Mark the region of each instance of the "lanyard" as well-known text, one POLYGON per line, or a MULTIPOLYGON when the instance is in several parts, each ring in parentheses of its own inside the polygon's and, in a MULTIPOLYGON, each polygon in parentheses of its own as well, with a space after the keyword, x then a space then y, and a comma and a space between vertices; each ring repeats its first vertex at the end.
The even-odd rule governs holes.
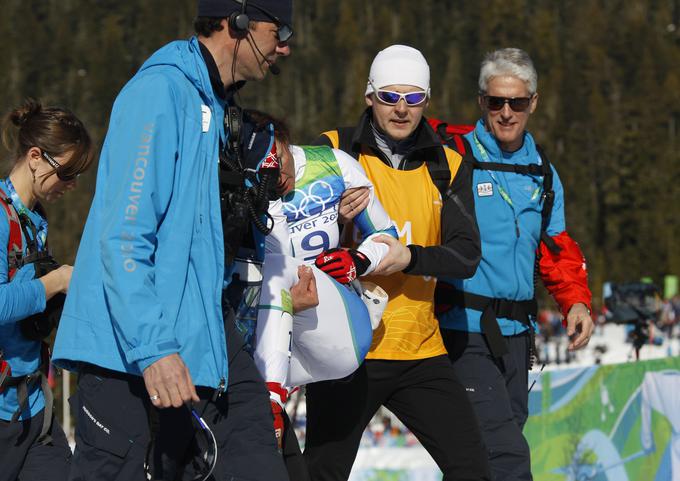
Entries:
MULTIPOLYGON (((514 206, 512 200, 510 196, 502 186, 492 171, 488 171, 490 175, 494 180, 497 184, 498 189, 501 196, 508 204, 514 211, 514 206)), ((485 148, 479 140, 475 132, 473 132, 473 137, 475 144, 479 151, 483 161, 486 162, 491 162, 490 156, 485 148)), ((537 187, 532 194, 531 199, 532 201, 536 199, 540 193, 541 187, 537 187)))
MULTIPOLYGON (((21 219, 27 219, 30 224, 34 226, 30 216, 35 215, 24 205, 19 196, 9 177, 6 177, 6 185, 12 204, 20 218, 21 219)), ((31 229, 35 234, 35 241, 38 245, 38 250, 43 250, 46 243, 47 233, 47 223, 42 221, 37 229, 31 229)))

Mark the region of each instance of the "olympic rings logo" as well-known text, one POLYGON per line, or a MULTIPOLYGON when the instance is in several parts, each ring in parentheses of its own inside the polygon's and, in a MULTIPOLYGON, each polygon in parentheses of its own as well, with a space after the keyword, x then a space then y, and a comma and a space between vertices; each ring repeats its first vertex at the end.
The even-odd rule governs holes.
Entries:
POLYGON ((296 220, 303 218, 308 218, 317 213, 326 210, 327 206, 332 205, 337 201, 334 190, 331 184, 323 180, 319 180, 312 183, 308 188, 306 192, 301 189, 295 189, 292 194, 292 200, 289 202, 283 202, 283 211, 289 221, 296 220))

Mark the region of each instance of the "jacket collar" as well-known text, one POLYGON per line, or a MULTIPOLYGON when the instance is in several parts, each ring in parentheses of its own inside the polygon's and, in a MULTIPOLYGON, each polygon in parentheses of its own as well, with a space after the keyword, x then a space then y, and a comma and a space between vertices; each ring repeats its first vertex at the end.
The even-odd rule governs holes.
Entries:
POLYGON ((541 163, 536 147, 535 142, 531 134, 525 131, 523 134, 523 144, 516 152, 506 152, 502 150, 496 138, 487 130, 483 119, 479 119, 473 132, 472 140, 473 148, 480 156, 475 156, 483 161, 520 164, 541 163), (482 146, 486 154, 481 154, 477 141, 482 146))
POLYGON ((216 97, 225 100, 225 89, 216 64, 214 58, 206 46, 199 40, 198 43, 200 51, 206 65, 211 86, 216 97))

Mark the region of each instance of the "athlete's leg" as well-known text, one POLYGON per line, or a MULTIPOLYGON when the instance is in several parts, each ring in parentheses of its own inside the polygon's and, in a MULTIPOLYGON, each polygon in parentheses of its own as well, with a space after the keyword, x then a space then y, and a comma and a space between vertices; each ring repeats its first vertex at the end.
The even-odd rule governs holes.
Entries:
POLYGON ((369 317, 365 305, 354 292, 338 283, 321 271, 313 267, 320 304, 296 314, 291 318, 290 288, 298 281, 297 270, 302 261, 284 255, 267 255, 263 275, 264 279, 258 316, 255 356, 256 363, 266 381, 292 387, 312 382, 345 377, 356 369, 363 360, 370 346, 372 335, 369 317))
POLYGON ((308 469, 300 448, 299 442, 292 422, 284 409, 283 413, 284 429, 282 443, 282 455, 291 481, 310 481, 308 469))
POLYGON ((488 460, 475 414, 462 386, 456 377, 449 359, 445 355, 414 361, 403 361, 398 384, 385 404, 414 434, 428 451, 442 471, 444 481, 476 481, 489 480, 488 460))

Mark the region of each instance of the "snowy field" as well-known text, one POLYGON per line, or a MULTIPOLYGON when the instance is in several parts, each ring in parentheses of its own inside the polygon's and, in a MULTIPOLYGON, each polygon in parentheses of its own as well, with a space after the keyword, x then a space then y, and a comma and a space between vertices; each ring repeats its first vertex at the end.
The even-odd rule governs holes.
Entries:
MULTIPOLYGON (((588 345, 583 350, 572 353, 570 361, 566 363, 564 354, 568 340, 564 337, 550 342, 539 347, 542 357, 552 360, 544 368, 548 370, 590 366, 597 364, 616 364, 635 361, 635 353, 631 344, 626 342, 627 334, 625 325, 605 324, 597 328, 588 345), (559 364, 552 362, 557 358, 556 353, 559 352, 561 361, 559 364)), ((647 343, 640 349, 640 360, 649 360, 680 355, 680 338, 669 339, 659 329, 653 329, 650 333, 650 338, 662 341, 660 345, 653 343, 647 343)))

